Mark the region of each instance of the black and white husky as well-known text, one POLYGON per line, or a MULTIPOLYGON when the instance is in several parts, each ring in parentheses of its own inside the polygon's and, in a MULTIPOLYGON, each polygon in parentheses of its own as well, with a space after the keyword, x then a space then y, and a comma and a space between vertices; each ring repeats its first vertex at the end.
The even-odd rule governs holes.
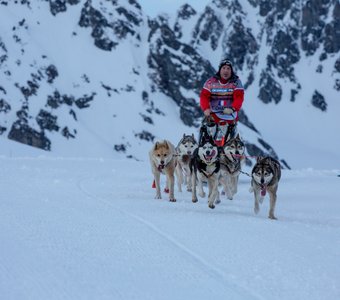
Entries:
POLYGON ((228 199, 232 200, 235 194, 237 193, 238 181, 242 166, 245 160, 244 154, 245 150, 245 146, 238 133, 235 137, 230 139, 224 144, 223 149, 220 160, 221 166, 220 179, 220 183, 222 184, 224 192, 226 193, 228 199))
POLYGON ((251 187, 250 191, 254 193, 255 203, 254 208, 254 212, 257 214, 259 211, 259 203, 263 204, 262 203, 267 191, 270 197, 269 219, 277 219, 274 214, 275 207, 277 198, 277 192, 279 181, 281 177, 281 170, 280 163, 276 160, 270 157, 258 157, 257 162, 253 168, 251 174, 252 178, 251 183, 251 187))
POLYGON ((187 191, 192 192, 192 185, 191 174, 189 164, 195 149, 199 146, 193 134, 191 135, 187 135, 183 134, 183 136, 176 148, 177 156, 176 174, 177 180, 178 191, 182 193, 182 184, 185 183, 187 187, 187 191))
POLYGON ((194 152, 193 156, 190 162, 190 168, 192 176, 192 202, 197 202, 196 185, 197 185, 199 192, 199 196, 205 198, 205 193, 203 189, 203 182, 207 182, 209 190, 208 199, 208 205, 211 209, 215 208, 214 202, 218 195, 218 186, 220 173, 219 150, 212 139, 212 138, 208 139, 202 139, 198 147, 194 152))

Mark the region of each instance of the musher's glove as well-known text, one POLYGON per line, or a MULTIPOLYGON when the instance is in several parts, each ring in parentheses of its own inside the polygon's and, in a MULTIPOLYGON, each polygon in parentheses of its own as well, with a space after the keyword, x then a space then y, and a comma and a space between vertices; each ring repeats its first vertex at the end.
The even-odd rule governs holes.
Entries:
POLYGON ((211 110, 210 109, 206 109, 204 112, 204 114, 206 117, 210 116, 211 112, 211 110))
POLYGON ((223 113, 224 114, 230 115, 234 113, 236 111, 232 108, 224 108, 223 113))

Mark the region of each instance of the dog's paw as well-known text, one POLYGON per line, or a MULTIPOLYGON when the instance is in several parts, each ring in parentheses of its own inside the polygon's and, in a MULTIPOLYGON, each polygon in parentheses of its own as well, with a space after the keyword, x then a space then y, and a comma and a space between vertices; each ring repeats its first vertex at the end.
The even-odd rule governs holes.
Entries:
POLYGON ((273 220, 277 220, 277 218, 273 215, 269 215, 268 218, 273 220))
POLYGON ((233 196, 229 196, 227 197, 229 200, 233 200, 233 196))
POLYGON ((208 206, 209 208, 214 209, 215 207, 216 206, 212 203, 211 205, 209 202, 208 206))
POLYGON ((160 194, 156 194, 155 199, 161 199, 161 195, 160 194))
POLYGON ((169 188, 164 188, 164 192, 166 193, 169 193, 169 188))
POLYGON ((220 204, 221 202, 221 200, 220 199, 216 199, 215 202, 215 204, 220 204))
POLYGON ((193 198, 192 201, 194 203, 198 202, 198 199, 197 198, 193 198))
POLYGON ((192 188, 191 187, 189 188, 188 186, 187 190, 188 192, 192 192, 192 188))
POLYGON ((174 198, 170 198, 169 201, 172 202, 176 202, 176 199, 174 198))

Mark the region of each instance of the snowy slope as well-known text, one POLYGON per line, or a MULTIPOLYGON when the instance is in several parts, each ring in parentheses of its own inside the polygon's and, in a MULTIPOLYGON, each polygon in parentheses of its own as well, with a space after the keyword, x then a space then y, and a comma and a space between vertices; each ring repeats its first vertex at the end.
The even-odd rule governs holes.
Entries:
MULTIPOLYGON (((313 55, 307 56, 302 50, 300 61, 293 66, 296 83, 277 75, 277 70, 269 70, 282 88, 283 94, 280 103, 263 103, 259 98, 262 71, 266 70, 268 57, 274 47, 267 41, 269 29, 265 26, 267 19, 259 15, 257 1, 243 1, 239 10, 235 3, 222 1, 206 1, 212 21, 219 18, 224 29, 218 37, 212 29, 213 37, 217 39, 215 49, 211 49, 211 36, 205 41, 205 27, 209 27, 207 10, 198 11, 188 19, 181 19, 170 14, 166 17, 151 19, 144 11, 145 3, 140 7, 137 1, 61 1, 22 1, 1 1, 0 18, 1 32, 0 41, 0 154, 16 156, 17 147, 7 141, 13 128, 23 124, 45 141, 51 141, 50 152, 35 151, 26 147, 28 152, 46 156, 106 158, 132 158, 143 160, 153 141, 166 138, 177 144, 184 133, 197 134, 198 128, 186 126, 183 120, 183 108, 197 106, 199 99, 198 84, 184 88, 180 83, 198 75, 191 68, 197 66, 202 67, 202 61, 215 69, 229 42, 228 38, 233 32, 235 22, 239 20, 254 37, 259 46, 258 52, 245 54, 248 62, 235 68, 245 84, 250 73, 254 72, 254 82, 247 88, 243 109, 250 122, 256 127, 257 133, 242 124, 238 125, 240 132, 245 141, 268 153, 259 141, 261 139, 270 146, 280 159, 284 159, 292 169, 308 168, 329 169, 336 168, 340 160, 340 139, 335 138, 340 126, 337 115, 340 110, 339 93, 334 87, 335 80, 340 80, 339 73, 334 68, 339 57, 338 53, 332 53, 322 60, 322 44, 313 55), (158 79, 162 74, 166 83, 174 66, 183 77, 171 83, 174 90, 159 90, 158 79), (311 104, 311 99, 316 90, 325 97, 328 111, 323 111, 311 104), (98 35, 117 44, 109 52, 96 46, 98 35), (172 56, 165 56, 155 68, 150 67, 150 56, 169 52, 172 56), (291 90, 300 84, 299 92, 294 102, 290 100, 291 90), (66 10, 51 14, 52 8, 64 5, 66 10), (169 63, 161 74, 158 68, 163 64, 169 63), (58 75, 53 77, 50 70, 57 70, 58 75), (122 27, 115 27, 119 21, 122 27), (106 22, 112 26, 102 26, 106 22), (182 46, 177 50, 178 42, 182 46), (98 14, 106 20, 101 20, 98 14), (164 43, 157 49, 159 43, 164 43)), ((282 28, 290 12, 288 8, 284 19, 279 22, 273 33, 282 28)), ((334 17, 330 14, 322 20, 329 22, 334 17)), ((199 124, 201 115, 193 119, 199 124)), ((326 5, 335 7, 334 2, 326 5)), ((189 110, 185 116, 191 115, 189 110)))
MULTIPOLYGON (((90 29, 78 27, 83 1, 78 5, 68 6, 67 12, 52 16, 47 2, 39 1, 28 6, 10 5, 3 6, 7 10, 1 10, 0 22, 7 31, 0 38, 4 45, 9 45, 13 47, 6 50, 2 67, 4 71, 0 75, 5 92, 0 90, 1 98, 9 103, 11 110, 7 113, 0 110, 1 117, 0 124, 8 130, 0 137, 3 141, 11 128, 12 122, 17 119, 17 112, 23 107, 26 115, 25 122, 36 131, 41 131, 35 119, 41 109, 58 118, 55 126, 61 129, 44 130, 44 135, 53 142, 50 150, 55 155, 72 157, 80 154, 89 157, 134 157, 141 159, 141 153, 151 144, 138 137, 145 131, 152 133, 156 139, 167 137, 178 141, 184 132, 196 133, 198 129, 185 126, 179 117, 178 109, 170 98, 161 93, 155 93, 147 100, 142 100, 142 93, 151 93, 151 82, 148 76, 147 57, 149 51, 147 41, 146 16, 141 15, 143 25, 138 33, 140 40, 130 36, 120 41, 114 50, 110 52, 104 51, 94 46, 90 29), (88 107, 81 108, 73 104, 69 105, 62 103, 56 108, 49 106, 48 99, 52 97, 57 101, 62 101, 55 97, 56 92, 61 95, 76 99, 81 97, 93 95, 94 99, 90 102, 88 107), (13 81, 19 81, 21 86, 32 80, 32 74, 39 77, 37 92, 26 99, 13 81), (57 66, 58 75, 51 83, 47 84, 46 68, 50 65, 57 66), (67 128, 75 138, 66 138, 60 134, 62 128, 67 128), (13 35, 20 37, 20 43, 13 42, 13 35), (123 145, 124 152, 114 151, 123 145), (152 116, 152 124, 144 121, 152 116), (169 128, 169 120, 174 124, 169 128), (16 24, 11 28, 9 24, 16 24)), ((107 14, 106 4, 100 3, 98 9, 107 14)), ((1 148, 3 154, 16 151, 16 147, 8 149, 1 148)), ((48 155, 45 151, 41 151, 41 155, 48 155)), ((4 141, 8 145, 12 145, 4 141)))
POLYGON ((254 215, 252 194, 248 192, 250 181, 246 175, 241 175, 239 192, 233 201, 222 199, 222 203, 212 210, 207 207, 207 199, 200 199, 195 205, 191 201, 191 195, 187 192, 179 193, 175 189, 176 203, 169 203, 165 194, 162 200, 155 200, 150 168, 147 163, 129 160, 50 158, 10 158, 2 156, 0 160, 2 168, 0 184, 1 193, 0 210, 0 293, 2 299, 125 299, 163 299, 237 299, 306 299, 310 300, 329 299, 338 299, 340 295, 340 271, 338 267, 340 243, 339 169, 331 171, 302 170, 298 171, 284 171, 279 189, 276 213, 278 221, 267 219, 269 201, 266 197, 259 215, 254 215))

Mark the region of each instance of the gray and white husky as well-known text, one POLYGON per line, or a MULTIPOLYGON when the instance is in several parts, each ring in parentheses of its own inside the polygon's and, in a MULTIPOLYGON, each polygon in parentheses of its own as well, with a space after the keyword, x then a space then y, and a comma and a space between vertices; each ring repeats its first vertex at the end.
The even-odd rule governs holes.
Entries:
POLYGON ((194 151, 198 146, 198 144, 194 136, 194 134, 190 135, 183 134, 183 136, 176 148, 177 156, 176 175, 177 179, 178 191, 182 193, 182 184, 185 183, 187 187, 187 191, 192 192, 192 187, 191 174, 189 165, 194 151))
POLYGON ((254 212, 257 214, 259 211, 259 203, 263 204, 262 203, 267 191, 270 197, 269 219, 277 219, 274 214, 275 207, 277 198, 277 192, 279 181, 281 177, 281 170, 280 163, 276 160, 270 157, 259 157, 255 165, 252 170, 251 175, 252 176, 250 192, 254 192, 255 203, 254 208, 254 212))
MULTIPOLYGON (((242 166, 245 160, 244 154, 245 150, 245 146, 238 133, 235 137, 230 139, 224 144, 223 149, 220 160, 221 166, 220 179, 220 183, 222 184, 224 192, 226 193, 228 199, 232 200, 234 196, 237 192, 238 185, 238 181, 242 166)), ((216 203, 220 203, 218 198, 216 203)))
POLYGON ((194 152, 193 156, 190 162, 190 168, 192 176, 192 202, 197 202, 196 185, 197 185, 199 192, 199 196, 205 198, 205 193, 203 189, 203 182, 207 182, 209 190, 208 199, 208 206, 213 209, 215 207, 214 203, 218 195, 218 186, 220 173, 219 150, 215 144, 211 137, 209 140, 202 140, 198 147, 194 152))

